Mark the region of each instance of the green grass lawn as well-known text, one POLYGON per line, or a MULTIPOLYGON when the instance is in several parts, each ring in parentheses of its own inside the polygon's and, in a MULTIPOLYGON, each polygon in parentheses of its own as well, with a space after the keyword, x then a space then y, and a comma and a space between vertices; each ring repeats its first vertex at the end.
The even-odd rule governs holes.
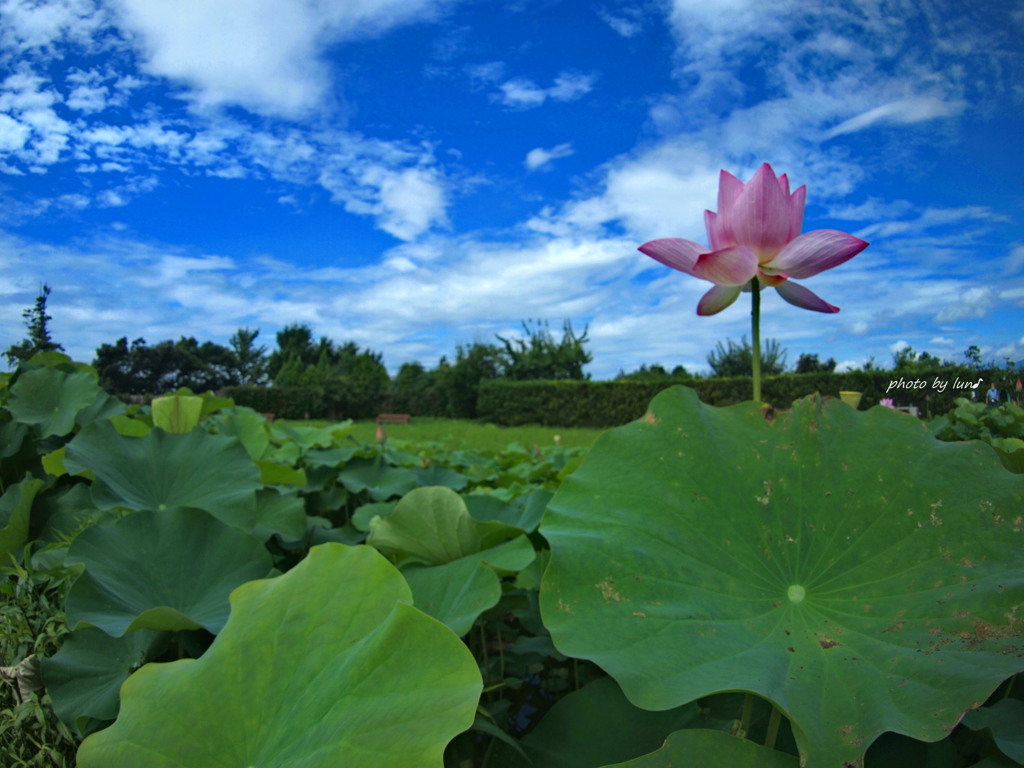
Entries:
MULTIPOLYGON (((552 428, 536 426, 503 427, 471 421, 428 417, 413 417, 409 424, 390 424, 384 426, 388 439, 398 439, 416 442, 437 442, 448 450, 503 451, 510 443, 517 442, 528 448, 554 446, 556 435, 563 447, 590 447, 603 430, 575 428, 552 428)), ((367 442, 375 440, 377 424, 372 420, 357 422, 353 436, 356 440, 367 442)), ((302 423, 324 427, 331 422, 311 421, 302 423)))

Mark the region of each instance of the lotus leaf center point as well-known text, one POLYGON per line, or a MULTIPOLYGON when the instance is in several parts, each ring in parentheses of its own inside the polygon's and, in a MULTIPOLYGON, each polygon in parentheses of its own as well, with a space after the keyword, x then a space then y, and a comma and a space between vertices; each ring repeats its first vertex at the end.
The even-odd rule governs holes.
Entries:
POLYGON ((790 585, 787 591, 787 596, 790 601, 795 604, 801 603, 805 597, 805 589, 799 585, 790 585))

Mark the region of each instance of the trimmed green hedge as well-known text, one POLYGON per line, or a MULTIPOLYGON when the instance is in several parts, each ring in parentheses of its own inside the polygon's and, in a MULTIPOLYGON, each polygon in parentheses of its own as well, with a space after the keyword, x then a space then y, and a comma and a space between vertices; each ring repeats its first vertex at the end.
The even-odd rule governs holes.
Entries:
MULTIPOLYGON (((677 381, 536 381, 522 382, 494 380, 481 382, 478 404, 479 418, 499 425, 514 426, 526 424, 566 427, 611 427, 624 424, 643 416, 649 402, 659 392, 678 383, 693 388, 704 403, 722 406, 750 400, 753 390, 750 376, 677 381)), ((944 370, 912 372, 880 371, 857 371, 845 373, 788 374, 764 379, 762 398, 777 408, 788 408, 797 399, 816 392, 837 398, 840 391, 858 391, 863 393, 861 409, 877 405, 881 398, 891 397, 897 406, 916 406, 925 417, 946 413, 953 408, 956 397, 969 396, 970 389, 955 388, 958 383, 983 381, 977 393, 982 399, 993 376, 1005 393, 1011 382, 1002 382, 1005 371, 979 371, 949 368, 944 370), (946 382, 944 392, 935 386, 935 381, 946 382)))

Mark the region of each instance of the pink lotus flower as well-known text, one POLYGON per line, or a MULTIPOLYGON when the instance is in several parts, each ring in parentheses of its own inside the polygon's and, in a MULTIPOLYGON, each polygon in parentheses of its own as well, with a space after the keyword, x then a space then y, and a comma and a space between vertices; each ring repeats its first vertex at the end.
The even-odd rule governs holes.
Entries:
POLYGON ((750 290, 753 278, 757 276, 759 289, 764 286, 774 287, 786 301, 799 307, 831 314, 840 310, 789 278, 807 278, 843 263, 862 251, 869 244, 847 233, 834 230, 818 230, 801 234, 807 187, 802 186, 791 194, 787 176, 776 177, 770 165, 765 162, 746 185, 727 171, 721 171, 717 212, 704 211, 710 250, 695 241, 678 238, 656 239, 639 246, 640 251, 669 267, 715 283, 698 304, 698 315, 714 315, 732 304, 743 290, 750 290))
POLYGON ((880 405, 891 409, 895 409, 894 399, 890 398, 881 398, 879 402, 880 405))

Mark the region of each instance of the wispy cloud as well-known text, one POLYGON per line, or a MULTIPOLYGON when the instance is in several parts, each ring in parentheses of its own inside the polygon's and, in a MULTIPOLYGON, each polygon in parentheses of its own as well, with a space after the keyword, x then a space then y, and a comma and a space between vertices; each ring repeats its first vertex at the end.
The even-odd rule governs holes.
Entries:
POLYGON ((618 34, 625 38, 633 38, 643 30, 643 9, 636 7, 621 7, 614 12, 602 9, 597 11, 599 17, 618 34))
POLYGON ((890 102, 861 113, 840 123, 825 133, 825 138, 830 138, 862 130, 877 124, 911 124, 960 114, 966 108, 966 102, 960 100, 948 102, 932 97, 915 97, 890 102))
POLYGON ((510 79, 498 85, 499 92, 492 96, 493 100, 507 107, 515 109, 529 109, 541 106, 547 101, 567 102, 576 100, 592 90, 596 78, 592 75, 587 75, 569 72, 564 72, 556 76, 552 85, 545 88, 537 86, 532 80, 521 78, 510 79))
POLYGON ((570 156, 574 153, 571 143, 563 143, 550 148, 552 149, 534 148, 528 152, 524 162, 525 167, 531 171, 548 167, 552 161, 570 156))

